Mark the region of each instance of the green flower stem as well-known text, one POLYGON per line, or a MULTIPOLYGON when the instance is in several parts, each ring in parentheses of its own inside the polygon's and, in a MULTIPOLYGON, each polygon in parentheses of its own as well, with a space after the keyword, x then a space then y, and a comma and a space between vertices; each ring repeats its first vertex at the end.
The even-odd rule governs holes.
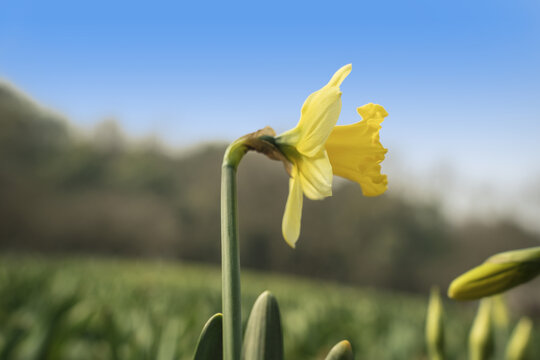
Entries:
POLYGON ((242 138, 229 145, 225 154, 222 167, 221 206, 222 264, 222 301, 223 323, 223 360, 239 360, 241 355, 242 338, 241 321, 240 272, 237 209, 237 196, 236 173, 239 162, 248 150, 242 138))

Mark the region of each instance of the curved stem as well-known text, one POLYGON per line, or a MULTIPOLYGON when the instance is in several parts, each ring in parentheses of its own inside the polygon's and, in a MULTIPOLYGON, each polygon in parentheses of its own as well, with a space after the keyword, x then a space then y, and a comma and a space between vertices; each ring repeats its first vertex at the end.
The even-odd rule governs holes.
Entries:
POLYGON ((242 335, 241 324, 240 263, 238 233, 236 172, 238 164, 248 149, 242 140, 238 140, 229 146, 225 154, 222 167, 221 200, 222 278, 223 346, 223 360, 239 360, 241 355, 242 335))

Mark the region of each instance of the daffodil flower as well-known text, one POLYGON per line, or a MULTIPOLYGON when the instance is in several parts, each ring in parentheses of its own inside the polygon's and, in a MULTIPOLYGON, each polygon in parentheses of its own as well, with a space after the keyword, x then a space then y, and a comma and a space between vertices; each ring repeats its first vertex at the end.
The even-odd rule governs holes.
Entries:
POLYGON ((338 70, 324 87, 310 95, 303 104, 300 120, 296 127, 276 137, 275 143, 291 163, 289 190, 282 226, 283 235, 289 246, 294 247, 299 236, 303 201, 303 195, 313 200, 322 199, 332 195, 332 180, 334 174, 359 183, 365 196, 374 196, 382 194, 387 188, 387 177, 380 173, 380 163, 384 158, 386 151, 379 142, 380 125, 387 113, 381 105, 367 104, 357 109, 363 120, 355 124, 343 126, 336 126, 341 109, 341 96, 340 85, 350 72, 352 68, 350 64, 338 70))

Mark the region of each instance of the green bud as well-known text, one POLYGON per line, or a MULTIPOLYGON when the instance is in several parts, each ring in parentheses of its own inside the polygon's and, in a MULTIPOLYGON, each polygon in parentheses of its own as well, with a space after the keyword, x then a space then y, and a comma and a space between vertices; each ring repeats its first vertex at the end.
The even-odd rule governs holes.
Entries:
POLYGON ((472 269, 455 279, 450 285, 448 292, 448 297, 459 300, 472 300, 500 293, 519 285, 532 279, 540 273, 540 247, 535 247, 526 249, 510 251, 497 254, 489 258, 482 264, 472 269))
POLYGON ((524 359, 528 344, 530 339, 532 328, 532 321, 528 318, 525 317, 520 319, 513 332, 507 346, 505 360, 520 360, 524 359))
POLYGON ((426 321, 426 341, 429 358, 431 360, 440 360, 444 359, 444 337, 443 308, 439 290, 436 286, 432 288, 428 307, 426 321))
POLYGON ((228 166, 236 168, 243 157, 248 151, 255 151, 264 155, 273 160, 283 161, 286 171, 290 174, 292 164, 280 147, 276 144, 275 137, 275 132, 271 127, 267 126, 267 127, 246 135, 236 140, 230 144, 226 150, 223 161, 223 166, 228 166))
POLYGON ((325 360, 353 360, 353 354, 351 345, 349 341, 345 340, 343 340, 334 346, 330 351, 325 360))
POLYGON ((481 299, 478 310, 469 335, 469 360, 486 360, 493 354, 493 336, 491 320, 492 310, 492 302, 490 298, 481 299))

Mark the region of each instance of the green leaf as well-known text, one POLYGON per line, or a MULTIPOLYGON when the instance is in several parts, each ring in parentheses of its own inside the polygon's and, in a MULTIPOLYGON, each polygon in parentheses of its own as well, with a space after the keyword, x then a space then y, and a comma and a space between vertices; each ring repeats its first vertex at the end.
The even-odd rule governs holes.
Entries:
POLYGON ((349 341, 345 340, 343 340, 334 346, 330 351, 326 358, 326 360, 353 360, 353 354, 351 345, 349 341))
POLYGON ((252 309, 247 325, 242 352, 242 359, 247 360, 283 360, 283 338, 279 308, 277 301, 270 292, 266 291, 259 296, 252 309))
POLYGON ((168 322, 162 331, 159 342, 159 346, 157 350, 156 360, 174 360, 177 349, 179 332, 180 323, 178 319, 173 319, 168 322))
POLYGON ((219 313, 211 317, 205 325, 200 335, 195 354, 193 360, 219 360, 223 358, 222 339, 222 325, 223 315, 219 313))

